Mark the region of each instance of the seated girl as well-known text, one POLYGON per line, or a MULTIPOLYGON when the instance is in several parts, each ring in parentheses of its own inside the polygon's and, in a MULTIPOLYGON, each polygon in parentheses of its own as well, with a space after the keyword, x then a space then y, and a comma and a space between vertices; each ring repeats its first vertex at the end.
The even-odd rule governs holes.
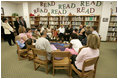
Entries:
POLYGON ((36 38, 32 36, 32 30, 29 28, 27 28, 27 34, 26 32, 27 37, 33 39, 33 41, 36 41, 36 38))
POLYGON ((21 40, 23 44, 24 42, 25 44, 25 41, 29 38, 27 36, 25 27, 21 26, 20 25, 18 32, 19 30, 19 35, 21 38, 20 42, 21 40))
POLYGON ((72 41, 71 39, 69 48, 66 48, 65 51, 71 51, 69 52, 73 55, 77 55, 79 50, 79 48, 83 47, 79 39, 78 38, 77 34, 73 33, 71 35, 72 41))
MULTIPOLYGON (((96 57, 100 56, 99 55, 99 51, 100 41, 99 37, 94 34, 90 34, 87 38, 87 46, 85 48, 81 49, 80 53, 76 56, 74 54, 74 58, 73 55, 71 59, 72 59, 72 63, 78 70, 82 70, 82 67, 85 60, 88 59, 96 57)), ((94 65, 91 66, 87 67, 86 66, 85 71, 93 70, 94 69, 94 65)))
POLYGON ((26 45, 21 41, 21 37, 20 36, 16 36, 16 41, 18 45, 19 45, 21 49, 26 49, 26 45))
POLYGON ((28 45, 32 45, 33 42, 31 38, 29 38, 29 39, 24 42, 26 43, 23 43, 20 36, 18 36, 20 35, 16 36, 16 41, 18 45, 19 45, 21 49, 26 49, 26 47, 27 49, 26 44, 28 45))

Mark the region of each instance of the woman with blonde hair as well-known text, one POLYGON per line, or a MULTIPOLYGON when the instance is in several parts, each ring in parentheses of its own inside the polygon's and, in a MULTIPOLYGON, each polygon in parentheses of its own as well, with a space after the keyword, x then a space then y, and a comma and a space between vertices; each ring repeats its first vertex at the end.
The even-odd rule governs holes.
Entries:
MULTIPOLYGON (((88 35, 87 39, 87 43, 86 47, 83 47, 80 52, 77 56, 77 57, 74 58, 73 56, 72 63, 73 65, 74 63, 74 65, 78 70, 82 70, 82 67, 85 60, 88 59, 96 57, 100 56, 99 55, 99 54, 100 41, 99 37, 94 34, 89 34, 91 35, 88 35)), ((85 71, 93 70, 94 69, 94 65, 92 65, 90 66, 85 68, 85 71)))
POLYGON ((28 38, 27 36, 25 27, 21 26, 20 25, 18 32, 19 30, 19 35, 21 38, 20 42, 21 40, 23 44, 28 38))

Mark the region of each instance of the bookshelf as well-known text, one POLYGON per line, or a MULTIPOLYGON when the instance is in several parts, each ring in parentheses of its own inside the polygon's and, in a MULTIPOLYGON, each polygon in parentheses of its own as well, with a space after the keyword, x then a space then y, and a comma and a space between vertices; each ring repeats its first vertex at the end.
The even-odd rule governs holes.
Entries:
POLYGON ((56 27, 61 25, 61 24, 65 25, 63 26, 66 27, 70 24, 73 26, 78 28, 79 26, 79 25, 83 24, 81 25, 92 26, 97 26, 98 28, 97 32, 99 29, 100 16, 98 15, 91 16, 87 15, 89 16, 83 15, 79 16, 71 15, 69 16, 30 16, 31 29, 32 28, 36 28, 34 27, 40 24, 43 24, 44 26, 48 25, 52 27, 56 27))
POLYGON ((112 15, 111 14, 110 19, 108 30, 107 37, 107 41, 113 42, 117 41, 117 16, 116 15, 112 15))

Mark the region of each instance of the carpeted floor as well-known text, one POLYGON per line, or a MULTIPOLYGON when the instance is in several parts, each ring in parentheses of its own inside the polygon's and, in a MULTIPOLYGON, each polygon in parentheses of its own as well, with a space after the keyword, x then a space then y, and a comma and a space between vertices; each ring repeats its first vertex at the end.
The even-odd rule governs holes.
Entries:
MULTIPOLYGON (((1 77, 4 78, 69 78, 65 70, 56 70, 55 76, 52 76, 52 71, 48 74, 46 74, 43 68, 39 68, 36 72, 34 69, 33 61, 24 60, 20 61, 18 61, 18 58, 16 52, 16 46, 14 46, 10 47, 7 42, 1 42, 1 77)), ((100 52, 100 56, 97 67, 96 78, 116 78, 117 76, 117 43, 115 42, 101 42, 100 52)))

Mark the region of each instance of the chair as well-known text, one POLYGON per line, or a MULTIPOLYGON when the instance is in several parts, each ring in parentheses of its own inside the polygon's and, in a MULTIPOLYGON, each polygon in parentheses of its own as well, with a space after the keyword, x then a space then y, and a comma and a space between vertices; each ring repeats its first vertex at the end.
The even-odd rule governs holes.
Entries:
MULTIPOLYGON (((29 51, 26 49, 21 49, 16 41, 17 48, 17 52, 19 61, 20 60, 25 59, 27 58, 22 58, 21 56, 23 53, 29 51)), ((27 57, 27 55, 24 56, 27 57)))
POLYGON ((29 61, 33 59, 34 58, 33 53, 31 49, 36 47, 34 46, 36 45, 28 45, 27 43, 27 48, 28 52, 26 53, 28 53, 28 57, 29 61))
POLYGON ((46 72, 48 75, 48 64, 49 62, 47 58, 47 52, 45 50, 41 50, 34 48, 32 48, 33 54, 35 55, 33 55, 34 57, 33 61, 34 59, 34 69, 36 70, 41 66, 46 68, 46 72), (37 55, 44 56, 46 60, 42 60, 37 57, 37 55), (38 65, 37 67, 35 66, 38 65))
POLYGON ((70 73, 70 67, 71 63, 70 56, 71 56, 70 52, 64 51, 56 51, 52 52, 52 54, 53 62, 52 60, 53 64, 53 75, 54 77, 54 73, 55 69, 64 69, 68 70, 68 73, 70 73), (60 60, 56 60, 55 57, 61 57, 64 58, 60 60))
POLYGON ((97 62, 99 58, 100 57, 96 57, 94 58, 88 59, 84 61, 82 69, 82 71, 80 71, 77 69, 75 67, 72 63, 71 65, 71 69, 70 74, 72 78, 72 70, 73 70, 82 78, 95 78, 96 70, 97 62), (84 71, 86 67, 90 66, 93 65, 94 65, 94 70, 86 71, 84 71))

